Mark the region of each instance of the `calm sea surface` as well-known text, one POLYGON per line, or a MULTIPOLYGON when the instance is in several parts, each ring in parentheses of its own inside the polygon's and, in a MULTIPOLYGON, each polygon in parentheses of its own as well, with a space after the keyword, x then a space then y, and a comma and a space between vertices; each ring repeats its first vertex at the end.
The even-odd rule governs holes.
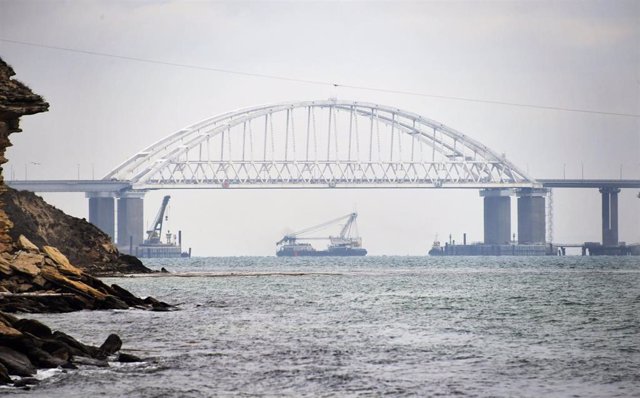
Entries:
POLYGON ((201 258, 147 261, 152 269, 163 267, 175 272, 194 272, 196 277, 170 277, 108 278, 107 283, 116 283, 143 297, 149 295, 178 305, 179 311, 162 313, 137 310, 31 315, 85 342, 100 345, 110 332, 121 335, 125 350, 148 359, 142 364, 116 364, 102 369, 85 367, 68 373, 56 373, 29 392, 2 389, 0 393, 40 397, 168 397, 251 396, 372 396, 623 397, 640 396, 640 257, 523 257, 445 258, 409 257, 313 258, 201 258))

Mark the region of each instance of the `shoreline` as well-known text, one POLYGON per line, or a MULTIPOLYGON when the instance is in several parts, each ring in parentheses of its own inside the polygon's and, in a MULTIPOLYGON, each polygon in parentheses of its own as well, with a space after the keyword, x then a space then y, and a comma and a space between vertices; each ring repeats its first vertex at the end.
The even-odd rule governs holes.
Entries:
POLYGON ((309 276, 313 275, 334 276, 341 276, 346 274, 343 272, 329 272, 311 271, 307 272, 265 271, 228 272, 224 271, 211 272, 209 271, 190 271, 188 272, 157 272, 146 274, 129 274, 107 275, 100 276, 103 278, 121 278, 125 279, 130 278, 172 278, 185 278, 202 277, 213 278, 236 277, 250 277, 273 276, 309 276))

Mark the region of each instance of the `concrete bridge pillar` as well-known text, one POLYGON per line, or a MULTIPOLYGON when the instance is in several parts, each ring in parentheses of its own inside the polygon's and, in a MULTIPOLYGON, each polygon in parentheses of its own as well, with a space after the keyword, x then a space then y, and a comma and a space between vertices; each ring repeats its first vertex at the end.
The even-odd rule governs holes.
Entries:
POLYGON ((619 242, 618 231, 618 194, 621 190, 619 188, 611 187, 599 188, 602 198, 602 242, 603 246, 617 246, 619 242))
POLYGON ((485 189, 480 191, 480 196, 484 197, 484 244, 508 244, 511 239, 511 231, 510 200, 511 190, 507 189, 485 189))
POLYGON ((119 248, 128 253, 131 243, 133 246, 133 251, 135 251, 135 247, 142 243, 144 238, 143 201, 145 191, 128 191, 120 194, 118 201, 118 223, 117 244, 119 248))
POLYGON ((523 188, 517 191, 518 200, 517 202, 518 244, 534 244, 545 243, 546 224, 545 213, 545 197, 547 193, 546 189, 523 188))
POLYGON ((89 200, 89 222, 91 223, 110 236, 113 241, 115 234, 115 213, 113 193, 107 192, 99 193, 87 193, 86 195, 89 200))

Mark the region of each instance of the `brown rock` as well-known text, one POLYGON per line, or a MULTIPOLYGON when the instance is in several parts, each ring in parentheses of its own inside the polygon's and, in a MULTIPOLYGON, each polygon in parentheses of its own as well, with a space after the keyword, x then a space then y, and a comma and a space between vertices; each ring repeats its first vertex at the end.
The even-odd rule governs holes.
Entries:
POLYGON ((37 276, 41 272, 41 268, 40 268, 43 264, 44 256, 40 254, 36 253, 32 253, 20 251, 14 261, 11 264, 12 269, 15 271, 26 274, 33 277, 37 276))
POLYGON ((81 276, 82 272, 71 264, 65 255, 60 252, 57 248, 50 246, 45 245, 42 249, 56 264, 60 270, 64 273, 69 274, 76 276, 81 276))
POLYGON ((0 321, 0 335, 1 337, 10 338, 14 338, 21 337, 22 333, 16 329, 0 321))
POLYGON ((31 252, 38 253, 39 251, 38 247, 35 245, 23 235, 18 236, 18 247, 23 250, 25 250, 31 252))
POLYGON ((9 261, 3 258, 5 257, 0 257, 0 274, 7 276, 11 275, 13 272, 10 265, 9 261))
POLYGON ((104 300, 107 295, 81 282, 71 280, 58 272, 53 272, 50 267, 42 271, 42 277, 46 280, 60 287, 93 299, 104 300))

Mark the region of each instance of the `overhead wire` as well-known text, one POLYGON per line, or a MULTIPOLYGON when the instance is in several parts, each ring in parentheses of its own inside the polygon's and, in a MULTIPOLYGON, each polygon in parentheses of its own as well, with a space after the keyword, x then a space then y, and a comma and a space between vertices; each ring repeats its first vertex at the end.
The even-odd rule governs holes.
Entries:
POLYGON ((640 113, 617 112, 555 106, 524 103, 458 96, 442 95, 420 92, 379 87, 337 83, 328 81, 298 78, 286 76, 251 72, 199 65, 175 62, 117 54, 50 45, 10 39, 0 38, 0 42, 68 52, 87 55, 105 57, 130 61, 213 72, 232 74, 242 76, 317 85, 351 89, 430 98, 506 106, 544 110, 604 115, 609 116, 631 117, 636 118, 640 117, 640 113))

